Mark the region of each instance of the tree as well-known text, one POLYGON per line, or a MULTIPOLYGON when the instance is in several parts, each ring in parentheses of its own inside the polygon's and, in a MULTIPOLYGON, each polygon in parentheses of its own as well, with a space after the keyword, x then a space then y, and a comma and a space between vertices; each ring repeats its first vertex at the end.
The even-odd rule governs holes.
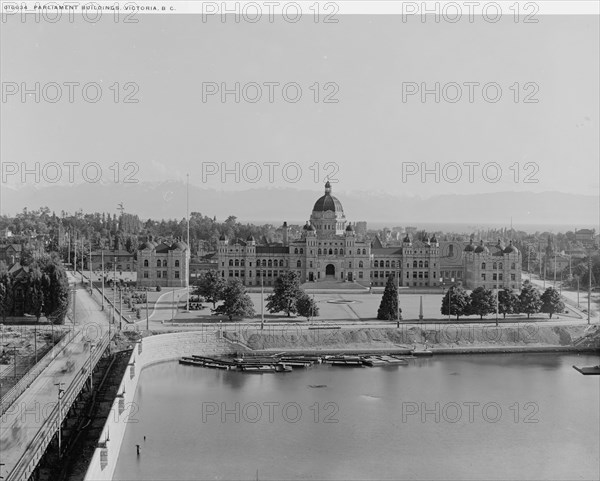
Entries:
POLYGON ((267 310, 272 313, 277 312, 285 312, 288 317, 297 312, 297 301, 303 292, 300 288, 299 276, 293 271, 287 271, 284 275, 277 278, 274 286, 273 293, 267 297, 267 310))
POLYGON ((525 281, 522 288, 521 292, 519 295, 519 308, 520 312, 526 313, 529 320, 531 314, 539 313, 541 308, 542 302, 540 296, 537 290, 529 281, 525 281))
POLYGON ((388 278, 386 285, 378 311, 377 316, 377 320, 399 320, 399 311, 401 312, 398 307, 398 291, 394 276, 390 275, 388 278))
POLYGON ((514 314, 519 312, 519 296, 515 293, 508 289, 504 289, 499 291, 498 296, 498 310, 503 316, 505 318, 507 314, 514 314))
POLYGON ((255 314, 252 301, 246 292, 245 288, 239 280, 234 278, 234 279, 228 281, 226 286, 223 291, 223 303, 214 310, 214 314, 219 315, 226 315, 230 321, 235 317, 251 317, 255 314))
POLYGON ((42 287, 44 294, 44 312, 52 324, 63 324, 68 309, 69 301, 69 288, 68 279, 64 268, 57 256, 45 256, 35 261, 43 273, 42 280, 42 287))
POLYGON ((223 291, 227 284, 227 283, 216 270, 211 270, 201 274, 196 284, 196 288, 192 294, 202 296, 207 302, 211 302, 213 305, 213 310, 216 306, 216 303, 222 299, 223 291))
POLYGON ((319 317, 319 309, 316 304, 313 298, 305 293, 303 292, 297 300, 296 305, 297 311, 300 316, 305 317, 308 321, 312 317, 319 317))
POLYGON ((36 317, 36 321, 38 323, 44 308, 44 284, 42 272, 38 266, 34 266, 30 269, 27 290, 27 311, 36 317))
POLYGON ((496 312, 496 300, 493 292, 490 290, 483 287, 478 287, 473 290, 470 296, 469 310, 469 314, 479 315, 482 320, 484 316, 496 312))
POLYGON ((442 300, 441 313, 445 315, 456 315, 457 321, 461 315, 468 315, 470 307, 470 299, 466 291, 459 285, 450 287, 442 300))
POLYGON ((548 287, 544 292, 541 297, 542 306, 541 307, 541 312, 548 313, 550 319, 554 313, 559 313, 564 311, 565 305, 561 298, 559 293, 556 289, 552 287, 548 287))
POLYGON ((12 291, 13 287, 11 278, 8 274, 8 272, 2 272, 0 275, 0 316, 3 322, 5 322, 7 316, 12 315, 13 307, 13 302, 12 291))

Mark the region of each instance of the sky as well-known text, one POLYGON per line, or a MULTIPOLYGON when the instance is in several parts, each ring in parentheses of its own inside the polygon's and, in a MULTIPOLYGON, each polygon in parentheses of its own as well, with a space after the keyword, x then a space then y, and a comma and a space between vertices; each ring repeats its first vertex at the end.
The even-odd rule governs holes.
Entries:
MULTIPOLYGON (((544 16, 536 25, 510 21, 462 23, 402 22, 399 16, 342 16, 335 25, 303 20, 295 24, 202 21, 199 15, 139 16, 137 25, 104 20, 97 23, 23 23, 10 19, 1 25, 1 77, 4 92, 9 83, 32 88, 38 81, 50 99, 55 95, 50 82, 61 84, 63 98, 54 104, 29 94, 23 104, 20 93, 2 98, 0 153, 4 186, 50 185, 60 171, 49 167, 39 175, 20 176, 22 169, 55 162, 61 168, 58 183, 87 181, 94 196, 92 178, 97 178, 96 162, 101 169, 101 182, 184 180, 189 173, 191 184, 218 190, 242 190, 260 187, 283 187, 321 190, 326 177, 336 184, 336 192, 365 192, 428 197, 438 194, 514 191, 599 194, 599 74, 600 42, 597 16, 544 16), (74 101, 70 104, 65 82, 98 83, 103 97, 96 103, 84 100, 81 87, 74 87, 74 101), (274 86, 274 101, 269 103, 267 82, 299 85, 303 96, 295 103, 285 99, 280 86, 274 86), (467 82, 499 85, 503 96, 495 103, 485 99, 480 86, 474 86, 474 100, 469 103, 467 82), (222 102, 219 94, 207 95, 207 88, 234 87, 237 81, 247 96, 237 104, 231 94, 222 102), (437 81, 445 94, 437 104, 434 96, 407 95, 407 88, 433 88, 437 81), (247 101, 257 94, 252 82, 261 86, 263 97, 255 103, 247 101), (449 102, 456 94, 455 83, 463 88, 461 100, 449 102), (68 162, 73 162, 73 180, 68 179, 68 162), (138 103, 123 102, 127 94, 138 103)), ((297 91, 292 85, 286 92, 290 100, 297 91)), ((492 86, 487 99, 498 91, 492 86)))

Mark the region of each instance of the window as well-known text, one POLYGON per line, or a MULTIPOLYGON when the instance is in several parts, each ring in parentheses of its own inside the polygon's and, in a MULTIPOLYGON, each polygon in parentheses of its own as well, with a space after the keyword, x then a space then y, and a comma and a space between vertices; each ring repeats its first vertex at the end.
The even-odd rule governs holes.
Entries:
POLYGON ((417 277, 417 272, 415 271, 413 271, 413 279, 416 279, 417 277))
POLYGON ((272 267, 272 261, 270 258, 267 263, 268 268, 269 267, 272 267))
POLYGON ((266 267, 267 265, 267 263, 265 259, 263 259, 262 262, 262 267, 266 267))
POLYGON ((334 250, 334 255, 338 255, 338 250, 336 247, 334 250))
POLYGON ((233 271, 230 270, 229 273, 229 277, 233 277, 233 271))
POLYGON ((241 267, 245 267, 245 260, 243 259, 241 259, 240 264, 241 267))
POLYGON ((359 261, 359 268, 363 268, 363 261, 359 261))
POLYGON ((499 273, 499 278, 498 280, 502 281, 503 279, 503 274, 501 273, 499 273))
POLYGON ((418 278, 421 279, 423 278, 423 274, 422 271, 419 271, 418 274, 418 278))
POLYGON ((418 266, 418 264, 416 260, 414 261, 413 262, 413 268, 417 268, 418 266))
POLYGON ((515 270, 514 269, 516 268, 516 264, 514 263, 511 264, 511 269, 515 270))
POLYGON ((237 259, 235 259, 234 264, 235 267, 239 267, 239 260, 237 259))
POLYGON ((453 256, 454 247, 453 244, 450 244, 449 247, 449 256, 453 256))
POLYGON ((424 278, 427 279, 429 278, 429 274, 426 270, 424 273, 424 278))
POLYGON ((503 268, 503 264, 501 261, 499 264, 499 269, 502 270, 503 268))
POLYGON ((167 278, 168 276, 167 275, 167 271, 163 271, 163 278, 167 278))
POLYGON ((406 266, 407 269, 410 268, 410 264, 408 262, 406 266))
POLYGON ((486 269, 486 265, 485 262, 481 264, 481 269, 486 269))
POLYGON ((340 255, 344 255, 344 250, 342 247, 340 250, 340 255))
POLYGON ((301 268, 302 264, 301 266, 301 262, 299 259, 297 262, 297 268, 301 268))
POLYGON ((156 262, 156 266, 159 267, 161 267, 161 262, 159 258, 156 262))
POLYGON ((149 267, 149 263, 147 259, 145 260, 144 261, 144 267, 149 267))
POLYGON ((497 278, 497 274, 495 273, 493 273, 492 276, 492 280, 494 281, 498 280, 497 278))
POLYGON ((295 248, 294 250, 294 254, 298 254, 298 248, 295 248))
POLYGON ((484 282, 486 279, 486 274, 484 273, 481 274, 481 278, 484 282))
POLYGON ((375 260, 374 263, 374 267, 377 268, 379 267, 379 263, 378 260, 375 260))
POLYGON ((314 262, 310 261, 310 268, 313 268, 313 263, 314 262))
POLYGON ((423 268, 423 261, 419 261, 418 264, 418 268, 423 268))
POLYGON ((148 271, 144 271, 143 276, 145 278, 149 278, 149 274, 148 271))
POLYGON ((348 253, 350 255, 352 255, 352 250, 349 250, 348 253))
POLYGON ((516 275, 514 274, 509 275, 511 276, 511 281, 515 281, 516 279, 516 275))
POLYGON ((409 277, 409 273, 407 270, 406 274, 407 280, 409 277))
POLYGON ((363 271, 359 271, 359 279, 363 279, 363 271))
POLYGON ((163 260, 162 265, 162 267, 167 267, 167 260, 163 260))
POLYGON ((161 271, 157 271, 157 278, 161 278, 161 271))
POLYGON ((318 255, 322 255, 322 251, 320 247, 318 250, 318 255))
POLYGON ((390 263, 389 260, 386 260, 385 263, 385 267, 388 268, 390 267, 390 263))
POLYGON ((180 271, 174 271, 174 277, 177 279, 181 278, 180 277, 180 271))
POLYGON ((332 255, 333 253, 333 251, 330 247, 328 254, 329 252, 329 255, 332 255))
POLYGON ((180 262, 179 260, 175 260, 175 267, 180 267, 180 262))
POLYGON ((395 268, 395 261, 392 260, 390 263, 390 267, 393 268, 395 268))
POLYGON ((424 268, 428 268, 429 267, 429 263, 430 262, 426 261, 424 263, 424 268))
POLYGON ((492 269, 493 268, 495 271, 497 268, 497 263, 495 262, 494 261, 492 269))
POLYGON ((303 248, 300 248, 300 254, 304 254, 304 252, 303 248))
POLYGON ((229 261, 229 266, 232 267, 233 267, 233 261, 231 258, 229 261))
POLYGON ((376 278, 380 277, 378 275, 378 271, 375 271, 374 273, 374 277, 376 278))
POLYGON ((363 248, 362 250, 362 254, 365 255, 366 255, 366 249, 363 248))
POLYGON ((352 269, 352 262, 349 262, 349 269, 352 269))

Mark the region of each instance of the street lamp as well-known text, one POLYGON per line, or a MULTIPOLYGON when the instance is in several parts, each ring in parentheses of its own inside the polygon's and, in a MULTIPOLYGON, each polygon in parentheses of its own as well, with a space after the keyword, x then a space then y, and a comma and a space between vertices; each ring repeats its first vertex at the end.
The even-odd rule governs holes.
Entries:
POLYGON ((96 344, 90 342, 89 361, 89 366, 90 386, 90 391, 93 391, 93 387, 92 364, 92 353, 94 349, 96 346, 96 344))
POLYGON ((62 385, 64 385, 64 382, 57 383, 53 383, 58 387, 58 417, 57 421, 58 425, 58 453, 59 459, 61 454, 61 444, 62 418, 61 420, 62 413, 61 400, 64 394, 64 389, 62 389, 62 385))
MULTIPOLYGON (((450 323, 451 319, 450 320, 451 313, 451 290, 453 286, 448 287, 448 320, 450 323)), ((445 292, 445 283, 442 276, 441 278, 440 276, 440 282, 442 286, 443 291, 445 292)), ((451 277, 450 281, 451 281, 453 284, 455 279, 451 277)))

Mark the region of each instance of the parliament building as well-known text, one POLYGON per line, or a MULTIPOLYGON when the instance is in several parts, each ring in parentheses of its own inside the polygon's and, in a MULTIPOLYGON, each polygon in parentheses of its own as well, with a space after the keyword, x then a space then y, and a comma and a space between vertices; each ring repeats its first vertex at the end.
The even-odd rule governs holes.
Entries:
POLYGON ((365 287, 385 285, 389 276, 400 276, 400 285, 407 287, 440 287, 460 282, 467 290, 481 286, 491 289, 500 288, 521 289, 521 254, 511 243, 505 247, 500 240, 491 248, 482 241, 476 247, 471 239, 469 243, 458 241, 438 241, 435 236, 422 240, 414 240, 407 234, 399 246, 385 247, 377 237, 373 242, 358 236, 352 224, 347 221, 341 202, 333 196, 331 184, 327 181, 324 194, 315 203, 309 220, 303 228, 300 236, 292 239, 287 223, 283 222, 283 242, 276 244, 258 244, 252 236, 245 239, 228 239, 221 235, 218 244, 218 269, 224 278, 239 278, 246 286, 271 286, 277 277, 288 271, 296 271, 302 283, 319 283, 325 281, 357 283, 365 287))

